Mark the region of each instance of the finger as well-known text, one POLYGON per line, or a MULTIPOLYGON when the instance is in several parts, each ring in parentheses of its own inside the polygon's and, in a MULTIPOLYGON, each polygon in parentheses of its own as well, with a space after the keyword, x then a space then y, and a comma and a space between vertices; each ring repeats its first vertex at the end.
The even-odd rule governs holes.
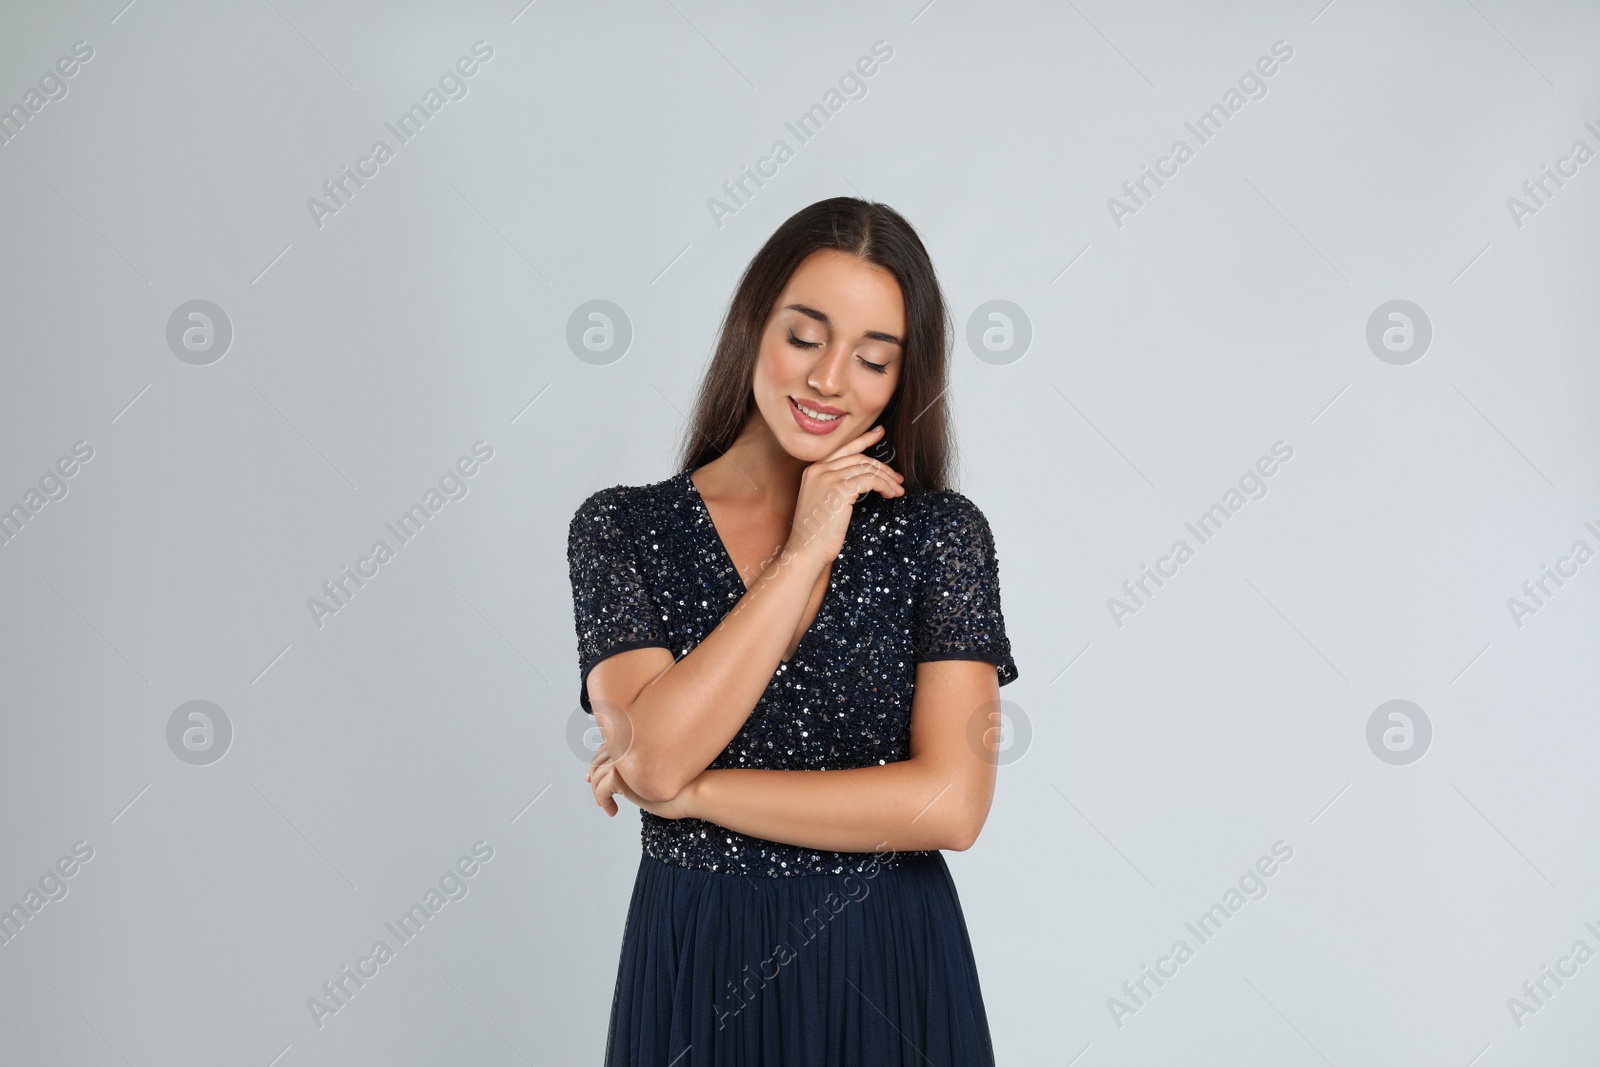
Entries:
POLYGON ((877 491, 886 498, 896 497, 904 494, 903 478, 880 464, 875 466, 861 466, 845 472, 842 476, 850 493, 855 494, 857 499, 872 491, 877 491))
POLYGON ((875 472, 897 483, 904 482, 904 475, 880 460, 862 455, 851 455, 831 462, 826 461, 825 473, 837 476, 842 476, 854 473, 875 472))
POLYGON ((607 810, 608 814, 615 815, 619 809, 614 796, 620 793, 627 799, 631 799, 631 795, 625 782, 616 770, 612 769, 605 773, 599 794, 601 807, 607 810))
POLYGON ((604 807, 615 790, 611 772, 597 772, 591 787, 597 805, 604 807))
POLYGON ((886 499, 904 495, 903 477, 890 469, 867 464, 839 468, 829 473, 829 493, 833 496, 857 503, 869 493, 875 491, 880 492, 886 499))
POLYGON ((868 429, 851 441, 842 446, 819 462, 823 462, 859 452, 878 443, 886 431, 881 424, 868 429))

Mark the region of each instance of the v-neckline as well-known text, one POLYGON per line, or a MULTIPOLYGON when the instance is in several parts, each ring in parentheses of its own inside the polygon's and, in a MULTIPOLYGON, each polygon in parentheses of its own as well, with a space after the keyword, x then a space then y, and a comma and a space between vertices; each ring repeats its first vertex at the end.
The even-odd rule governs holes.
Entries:
MULTIPOLYGON (((692 478, 693 470, 687 470, 682 474, 689 492, 693 498, 717 548, 739 587, 741 598, 749 589, 732 558, 701 493, 692 478)), ((788 658, 780 661, 780 665, 787 666, 799 658, 829 609, 839 571, 839 558, 837 556, 830 567, 827 586, 819 603, 816 614, 796 645, 794 653, 788 658)))

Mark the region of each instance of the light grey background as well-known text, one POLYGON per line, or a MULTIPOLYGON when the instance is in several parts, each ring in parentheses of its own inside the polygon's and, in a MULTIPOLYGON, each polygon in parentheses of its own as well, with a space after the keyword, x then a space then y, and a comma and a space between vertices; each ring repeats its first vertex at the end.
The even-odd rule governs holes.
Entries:
POLYGON ((1001 692, 1032 738, 1008 757, 985 834, 970 852, 951 854, 1002 1064, 1569 1065, 1600 1056, 1600 960, 1590 960, 1518 1025, 1507 1002, 1580 940, 1600 951, 1596 682, 1600 562, 1589 561, 1519 624, 1507 603, 1580 540, 1600 549, 1596 230, 1600 161, 1590 160, 1519 224, 1507 202, 1580 140, 1600 150, 1600 9, 1586 3, 1428 2, 715 5, 701 2, 386 4, 112 2, 0 9, 0 105, 10 108, 80 39, 95 54, 2 146, 0 505, 16 504, 80 440, 94 455, 1 551, 0 906, 16 904, 78 840, 95 854, 0 952, 0 1058, 8 1064, 570 1064, 599 1060, 639 841, 634 811, 609 821, 595 808, 567 735, 578 680, 564 538, 573 508, 597 487, 668 477, 681 425, 737 275, 775 226, 805 203, 844 193, 887 201, 920 228, 944 280, 961 337, 952 376, 966 491, 991 519, 1020 680, 1001 692), (306 1005, 479 840, 494 851, 454 899, 320 1029, 306 1005), (306 204, 481 39, 494 55, 336 214, 316 222, 306 204), (306 602, 352 565, 479 440, 494 458, 320 628, 306 602), (193 299, 222 308, 234 335, 221 360, 193 366, 168 347, 168 318, 193 299), (1368 719, 1387 700, 1414 701, 1433 728, 1423 758, 1393 766, 1368 746, 1368 719), (192 699, 220 706, 234 733, 222 760, 193 766, 168 745, 168 720, 192 699), (1397 298, 1424 309, 1433 339, 1419 360, 1387 363, 1367 344, 1368 317, 1397 298), (568 347, 568 317, 602 298, 622 307, 634 335, 623 356, 597 366, 568 347), (1280 40, 1294 53, 1204 146, 1186 128, 1280 40), (1281 440, 1294 452, 1207 544, 1184 529, 1281 440), (1204 945, 1185 929, 1280 840, 1294 853, 1204 945), (807 144, 786 129, 880 41, 894 52, 807 144), (991 300, 1011 301, 1032 330, 1028 349, 980 356, 965 341, 969 320, 991 300), (1196 154, 1119 227, 1106 203, 1181 137, 1196 154), (1119 627, 1107 603, 1182 537, 1196 554, 1119 627), (1119 1026, 1108 1002, 1181 937, 1195 955, 1119 1026), (795 155, 720 225, 707 203, 782 138, 795 155))

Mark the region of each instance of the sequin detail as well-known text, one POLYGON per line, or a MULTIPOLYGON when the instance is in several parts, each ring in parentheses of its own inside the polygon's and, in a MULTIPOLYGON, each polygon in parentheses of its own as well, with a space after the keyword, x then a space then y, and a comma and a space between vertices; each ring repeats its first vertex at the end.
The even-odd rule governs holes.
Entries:
MULTIPOLYGON (((1019 677, 1001 611, 997 554, 988 522, 976 505, 956 490, 914 489, 893 500, 872 494, 855 506, 818 613, 790 660, 780 664, 743 726, 709 767, 830 770, 880 765, 910 758, 910 716, 917 662, 945 659, 981 660, 995 664, 1002 687, 1019 677)), ((594 665, 607 656, 640 647, 666 647, 677 661, 692 651, 742 597, 745 590, 687 470, 657 483, 599 489, 579 506, 569 526, 568 558, 573 594, 582 708, 592 713, 585 682, 594 665)), ((681 867, 768 876, 861 872, 925 852, 885 854, 815 850, 745 835, 698 818, 670 820, 642 811, 642 847, 649 856, 681 867)))

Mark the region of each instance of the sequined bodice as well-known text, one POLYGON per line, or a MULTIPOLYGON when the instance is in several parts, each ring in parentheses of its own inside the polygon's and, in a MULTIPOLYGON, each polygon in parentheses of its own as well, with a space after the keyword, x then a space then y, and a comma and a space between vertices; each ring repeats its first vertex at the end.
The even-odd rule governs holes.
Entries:
MULTIPOLYGON (((997 563, 990 528, 975 504, 954 490, 914 489, 893 500, 872 493, 856 505, 817 613, 790 660, 780 664, 743 726, 709 767, 828 770, 869 766, 909 759, 910 716, 916 664, 927 659, 980 659, 996 664, 1001 686, 1018 677, 1000 610, 997 563)), ((637 647, 666 647, 678 660, 694 649, 746 592, 689 474, 687 470, 655 484, 601 489, 581 504, 568 532, 580 669, 580 703, 591 712, 586 685, 589 669, 607 655, 637 647)), ((859 872, 897 857, 817 850, 751 837, 697 818, 671 820, 642 812, 642 843, 646 854, 679 866, 758 875, 859 872)))

